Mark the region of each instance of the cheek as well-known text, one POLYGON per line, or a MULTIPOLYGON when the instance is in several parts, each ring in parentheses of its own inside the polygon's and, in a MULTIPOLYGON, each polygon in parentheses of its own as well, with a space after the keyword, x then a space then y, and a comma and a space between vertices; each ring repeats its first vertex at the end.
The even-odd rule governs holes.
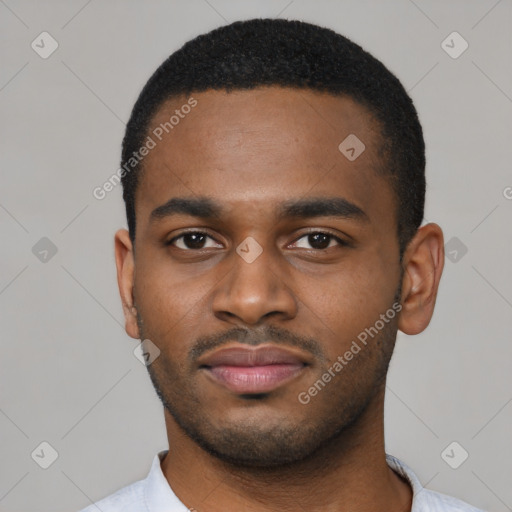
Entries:
POLYGON ((145 329, 156 339, 164 341, 174 336, 182 337, 182 333, 190 330, 197 318, 206 298, 211 285, 200 279, 183 279, 183 273, 179 272, 167 265, 159 265, 154 259, 152 264, 141 264, 137 266, 135 278, 135 298, 138 310, 143 320, 145 329))
POLYGON ((391 305, 398 281, 390 270, 386 270, 375 260, 370 264, 357 261, 325 276, 321 279, 303 279, 298 287, 301 291, 299 299, 303 307, 303 316, 310 319, 306 323, 314 327, 315 332, 310 334, 326 341, 332 340, 326 348, 328 355, 335 358, 347 348, 365 328, 372 326, 391 305))
POLYGON ((205 268, 198 268, 197 264, 175 263, 167 251, 167 249, 149 247, 145 249, 141 248, 141 252, 137 256, 135 275, 135 290, 139 301, 149 304, 151 308, 165 309, 168 315, 176 316, 193 307, 208 290, 209 283, 207 282, 205 268))

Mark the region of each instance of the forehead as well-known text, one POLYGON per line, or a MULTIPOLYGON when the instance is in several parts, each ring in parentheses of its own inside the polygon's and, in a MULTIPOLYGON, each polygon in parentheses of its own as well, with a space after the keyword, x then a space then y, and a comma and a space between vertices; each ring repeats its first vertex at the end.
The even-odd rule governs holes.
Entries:
POLYGON ((148 133, 156 145, 143 160, 144 171, 137 190, 137 223, 140 215, 147 217, 152 209, 166 202, 174 196, 210 196, 232 205, 243 205, 246 210, 262 207, 266 209, 277 202, 298 197, 338 195, 349 199, 369 213, 379 217, 392 211, 393 196, 387 181, 377 172, 383 164, 380 158, 380 130, 371 113, 352 99, 309 90, 267 87, 250 90, 236 91, 209 91, 191 94, 197 104, 192 108, 183 108, 191 101, 184 97, 172 99, 162 105, 150 124, 148 133))

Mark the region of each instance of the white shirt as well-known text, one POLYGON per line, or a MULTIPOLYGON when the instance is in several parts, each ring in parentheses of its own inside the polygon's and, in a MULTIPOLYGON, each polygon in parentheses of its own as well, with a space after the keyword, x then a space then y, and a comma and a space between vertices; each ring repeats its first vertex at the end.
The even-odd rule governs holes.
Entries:
MULTIPOLYGON (((162 471, 160 463, 168 450, 164 450, 155 455, 150 471, 147 477, 123 488, 80 511, 81 512, 189 512, 188 508, 179 500, 170 487, 162 471)), ((458 499, 423 488, 419 480, 410 468, 398 459, 390 455, 386 455, 387 465, 409 482, 413 492, 413 499, 411 512, 485 512, 458 499)))

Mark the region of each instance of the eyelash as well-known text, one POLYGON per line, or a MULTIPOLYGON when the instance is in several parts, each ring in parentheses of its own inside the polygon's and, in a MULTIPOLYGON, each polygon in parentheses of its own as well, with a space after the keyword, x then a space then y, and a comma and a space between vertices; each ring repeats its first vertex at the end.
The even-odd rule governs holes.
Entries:
MULTIPOLYGON (((348 247, 350 244, 344 240, 337 236, 327 231, 322 231, 313 231, 305 233, 294 241, 293 243, 297 242, 303 238, 311 235, 320 234, 325 235, 330 238, 335 240, 342 247, 348 247)), ((215 238, 210 235, 206 232, 197 230, 198 231, 188 231, 181 234, 173 238, 165 243, 166 246, 173 246, 175 241, 182 238, 187 235, 194 234, 204 235, 208 237, 218 243, 215 238)), ((332 247, 328 247, 323 249, 318 249, 312 248, 307 250, 318 252, 327 250, 332 247)), ((184 251, 200 251, 205 248, 194 249, 186 248, 188 249, 177 248, 184 251)))

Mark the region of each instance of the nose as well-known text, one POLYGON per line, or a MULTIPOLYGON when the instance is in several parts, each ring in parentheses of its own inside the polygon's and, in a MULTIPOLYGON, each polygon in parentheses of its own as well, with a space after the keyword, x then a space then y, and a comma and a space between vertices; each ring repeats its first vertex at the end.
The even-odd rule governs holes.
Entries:
POLYGON ((265 249, 255 260, 245 259, 234 251, 232 257, 233 261, 231 270, 218 284, 214 291, 212 307, 216 317, 225 321, 238 324, 255 325, 271 316, 279 316, 283 319, 290 319, 296 316, 297 310, 297 301, 291 288, 286 282, 289 278, 284 267, 286 263, 284 260, 279 261, 270 251, 265 249))

